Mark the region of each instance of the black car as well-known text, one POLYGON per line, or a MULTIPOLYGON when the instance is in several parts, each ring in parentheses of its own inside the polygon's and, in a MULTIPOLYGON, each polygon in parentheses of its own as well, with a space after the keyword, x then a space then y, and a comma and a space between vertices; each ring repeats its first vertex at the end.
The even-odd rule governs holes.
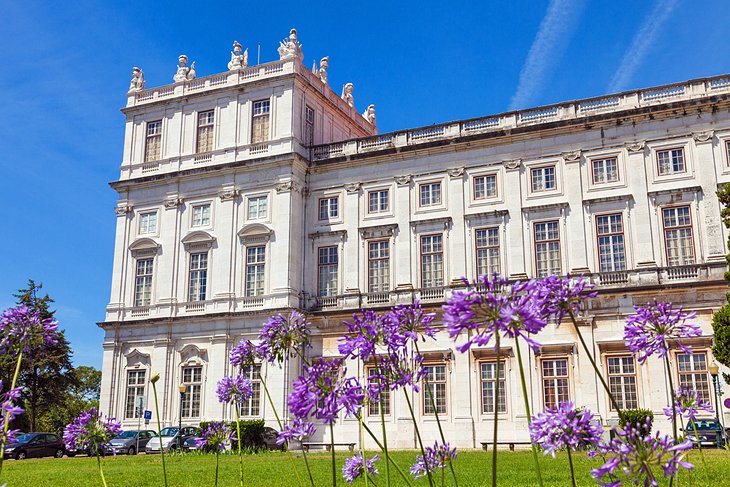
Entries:
POLYGON ((60 436, 52 433, 38 432, 28 433, 16 437, 15 441, 8 443, 5 448, 4 454, 4 458, 13 458, 19 460, 36 457, 51 457, 62 458, 65 453, 65 446, 60 436))
POLYGON ((720 441, 719 447, 724 446, 728 440, 728 432, 717 421, 711 420, 699 420, 694 423, 694 427, 691 422, 684 428, 684 432, 687 438, 695 445, 699 444, 703 447, 714 447, 718 446, 718 434, 720 441))
POLYGON ((280 432, 270 427, 264 427, 261 440, 264 447, 269 450, 284 450, 285 446, 284 444, 280 445, 277 445, 276 441, 280 432))

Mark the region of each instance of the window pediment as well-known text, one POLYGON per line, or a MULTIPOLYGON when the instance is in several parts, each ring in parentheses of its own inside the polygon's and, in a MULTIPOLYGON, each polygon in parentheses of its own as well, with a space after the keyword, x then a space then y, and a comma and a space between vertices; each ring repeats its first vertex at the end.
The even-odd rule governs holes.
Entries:
POLYGON ((254 223, 245 226, 237 233, 243 245, 258 244, 264 244, 270 241, 274 233, 272 229, 263 224, 258 223, 254 223))
POLYGON ((135 258, 142 257, 150 257, 156 255, 161 247, 161 245, 154 240, 150 238, 144 237, 146 238, 140 238, 134 241, 129 247, 130 251, 135 258))
POLYGON ((150 366, 150 355, 141 352, 135 348, 135 349, 131 351, 125 355, 126 361, 126 366, 129 368, 135 368, 143 366, 150 366))
POLYGON ((201 365, 205 362, 207 362, 207 349, 201 349, 193 344, 188 344, 180 350, 181 365, 184 366, 201 365))
POLYGON ((204 231, 194 231, 187 234, 181 241, 187 251, 209 250, 213 245, 216 239, 215 237, 204 231))

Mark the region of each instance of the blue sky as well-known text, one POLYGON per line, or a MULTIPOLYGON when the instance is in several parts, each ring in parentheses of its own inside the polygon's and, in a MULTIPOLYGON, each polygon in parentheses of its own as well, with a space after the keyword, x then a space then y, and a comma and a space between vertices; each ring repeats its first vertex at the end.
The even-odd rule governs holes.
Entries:
POLYGON ((298 28, 307 66, 325 55, 330 55, 329 83, 338 90, 345 82, 354 82, 357 108, 376 104, 379 128, 384 132, 635 88, 730 72, 729 14, 722 0, 619 0, 608 2, 583 0, 450 2, 424 0, 417 2, 138 2, 45 2, 0 0, 0 92, 2 96, 0 123, 0 254, 4 257, 0 275, 0 309, 13 304, 12 294, 32 276, 56 301, 57 316, 73 345, 75 364, 101 366, 103 332, 94 323, 102 320, 109 297, 114 236, 116 193, 106 185, 117 177, 122 151, 124 120, 121 112, 132 66, 142 67, 149 87, 170 83, 181 52, 195 60, 198 76, 225 71, 233 39, 248 47, 253 64, 260 44, 262 63, 277 58, 276 47, 292 26, 298 28))

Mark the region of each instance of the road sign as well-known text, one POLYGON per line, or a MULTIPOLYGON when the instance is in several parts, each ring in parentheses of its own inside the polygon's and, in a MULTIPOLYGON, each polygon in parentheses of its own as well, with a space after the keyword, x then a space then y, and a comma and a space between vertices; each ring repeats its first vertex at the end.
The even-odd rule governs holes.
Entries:
POLYGON ((144 424, 145 422, 145 426, 148 426, 150 422, 150 420, 149 419, 145 419, 144 424))
POLYGON ((151 421, 152 414, 153 413, 149 410, 145 410, 144 413, 144 417, 146 424, 150 419, 151 421))
POLYGON ((729 409, 730 409, 730 398, 726 398, 724 401, 724 406, 729 409))

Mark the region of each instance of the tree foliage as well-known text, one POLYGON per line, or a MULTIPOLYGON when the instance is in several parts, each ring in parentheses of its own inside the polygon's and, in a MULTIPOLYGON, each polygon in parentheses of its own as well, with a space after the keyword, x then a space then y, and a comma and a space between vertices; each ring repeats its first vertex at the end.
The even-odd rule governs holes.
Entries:
MULTIPOLYGON (((718 310, 713 316, 712 324, 714 336, 712 352, 715 359, 726 367, 730 367, 730 294, 726 295, 728 303, 718 310)), ((718 200, 723 206, 721 213, 724 225, 730 229, 730 185, 724 185, 717 193, 718 200)), ((730 271, 725 271, 725 279, 730 281, 730 271)), ((730 376, 723 374, 726 382, 730 382, 730 376)), ((727 263, 730 264, 730 252, 726 256, 727 263)), ((730 251, 730 238, 727 245, 730 251)))

